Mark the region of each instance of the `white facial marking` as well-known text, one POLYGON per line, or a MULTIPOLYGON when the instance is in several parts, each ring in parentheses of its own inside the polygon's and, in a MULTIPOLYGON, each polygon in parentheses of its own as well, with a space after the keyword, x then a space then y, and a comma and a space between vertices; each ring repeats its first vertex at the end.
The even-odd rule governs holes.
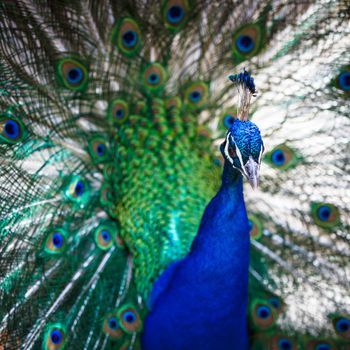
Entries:
MULTIPOLYGON (((248 176, 244 167, 243 159, 240 151, 236 144, 235 143, 236 147, 236 153, 239 159, 243 173, 244 173, 244 175, 248 176)), ((233 136, 232 138, 233 142, 234 142, 233 136)))
POLYGON ((262 144, 261 147, 260 152, 258 160, 259 165, 260 165, 263 152, 264 152, 264 147, 262 144))
POLYGON ((229 154, 228 149, 229 145, 229 141, 228 139, 230 135, 231 137, 231 135, 229 132, 226 137, 226 142, 224 152, 226 156, 227 157, 231 164, 233 164, 233 160, 229 154))

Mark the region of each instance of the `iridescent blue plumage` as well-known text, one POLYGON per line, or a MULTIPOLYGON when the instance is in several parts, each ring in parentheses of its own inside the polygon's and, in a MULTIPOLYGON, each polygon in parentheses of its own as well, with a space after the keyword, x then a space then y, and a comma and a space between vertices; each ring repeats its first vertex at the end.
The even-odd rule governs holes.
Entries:
POLYGON ((57 1, 12 0, 0 2, 0 349, 30 349, 142 350, 141 337, 146 349, 245 349, 249 342, 250 350, 350 350, 349 239, 348 145, 349 123, 347 114, 350 86, 350 71, 347 42, 349 9, 344 0, 324 1, 221 1, 170 0, 128 1, 91 0, 57 1), (259 96, 248 111, 257 85, 259 96), (226 81, 230 68, 236 71, 226 81))
POLYGON ((143 336, 143 348, 147 350, 168 349, 213 349, 217 348, 228 349, 248 349, 246 314, 248 298, 249 235, 249 226, 243 198, 242 176, 226 161, 221 188, 205 210, 197 236, 192 245, 191 250, 187 257, 168 268, 156 283, 154 289, 158 295, 154 298, 151 312, 146 320, 143 336))
MULTIPOLYGON (((251 182, 253 176, 257 179, 263 145, 259 130, 256 125, 249 121, 241 121, 236 119, 227 134, 226 139, 221 148, 225 161, 221 188, 206 208, 196 237, 192 245, 190 253, 183 259, 171 265, 156 282, 149 304, 151 311, 146 320, 143 336, 143 346, 145 350, 170 349, 213 349, 217 348, 243 350, 248 348, 246 313, 248 298, 249 236, 250 230, 243 196, 242 173, 251 182)), ((245 86, 250 92, 251 87, 245 86)))

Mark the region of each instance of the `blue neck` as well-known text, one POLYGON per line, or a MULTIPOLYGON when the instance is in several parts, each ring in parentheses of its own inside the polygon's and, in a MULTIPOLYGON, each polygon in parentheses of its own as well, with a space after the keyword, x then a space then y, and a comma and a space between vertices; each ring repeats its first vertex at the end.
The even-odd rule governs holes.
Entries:
POLYGON ((229 259, 233 256, 232 252, 237 250, 236 241, 249 241, 249 235, 247 235, 248 225, 243 193, 243 183, 241 174, 232 168, 232 166, 225 162, 224 169, 222 176, 222 184, 218 192, 208 205, 203 215, 199 230, 191 248, 191 254, 201 254, 204 252, 212 257, 217 261, 224 259, 229 259), (228 252, 227 256, 222 254, 223 251, 228 252))
MULTIPOLYGON (((199 277, 198 282, 204 281, 199 287, 199 291, 195 297, 198 301, 205 299, 212 305, 207 305, 208 309, 217 319, 222 321, 212 333, 217 335, 217 339, 222 339, 221 348, 226 349, 230 348, 239 350, 248 348, 248 340, 246 318, 247 320, 248 286, 249 251, 250 242, 248 220, 244 203, 242 175, 233 169, 231 165, 225 162, 221 187, 217 194, 211 201, 204 212, 198 233, 192 245, 190 254, 188 258, 192 265, 189 270, 193 277, 196 272, 199 277), (220 332, 231 335, 226 339, 220 332)), ((217 347, 218 343, 213 348, 217 347)))
POLYGON ((248 349, 247 318, 249 251, 249 227, 244 203, 243 192, 242 176, 232 168, 229 164, 225 164, 222 179, 222 185, 218 193, 211 201, 204 212, 198 233, 192 245, 190 253, 183 259, 170 266, 159 279, 154 288, 154 304, 151 312, 146 321, 143 337, 143 346, 144 350, 177 349, 194 349, 209 350, 217 348, 243 350, 248 349))

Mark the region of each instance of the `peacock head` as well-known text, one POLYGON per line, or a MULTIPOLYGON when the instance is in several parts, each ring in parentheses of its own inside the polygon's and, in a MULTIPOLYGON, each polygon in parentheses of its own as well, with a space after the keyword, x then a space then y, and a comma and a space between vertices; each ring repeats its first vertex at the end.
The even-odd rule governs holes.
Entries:
POLYGON ((244 176, 245 176, 252 187, 256 188, 258 184, 260 164, 264 148, 262 139, 258 127, 250 121, 243 121, 236 119, 228 131, 224 142, 221 146, 221 150, 225 159, 231 164, 233 168, 237 170, 244 176))
POLYGON ((260 165, 264 148, 263 143, 259 129, 255 124, 248 120, 248 115, 250 100, 251 96, 256 94, 254 80, 245 69, 242 73, 235 75, 230 75, 229 78, 238 88, 239 98, 237 118, 232 124, 226 135, 225 141, 221 146, 221 151, 226 161, 230 163, 234 169, 238 170, 248 181, 253 188, 257 188, 259 177, 259 173, 260 165))

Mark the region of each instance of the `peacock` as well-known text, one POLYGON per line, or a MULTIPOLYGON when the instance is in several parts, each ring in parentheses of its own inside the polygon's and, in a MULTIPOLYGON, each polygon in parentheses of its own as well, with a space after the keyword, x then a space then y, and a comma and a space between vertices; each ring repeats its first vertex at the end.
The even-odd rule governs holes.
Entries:
POLYGON ((263 1, 237 0, 0 0, 0 349, 29 349, 212 350, 350 350, 350 195, 349 188, 350 6, 346 0, 263 1))

